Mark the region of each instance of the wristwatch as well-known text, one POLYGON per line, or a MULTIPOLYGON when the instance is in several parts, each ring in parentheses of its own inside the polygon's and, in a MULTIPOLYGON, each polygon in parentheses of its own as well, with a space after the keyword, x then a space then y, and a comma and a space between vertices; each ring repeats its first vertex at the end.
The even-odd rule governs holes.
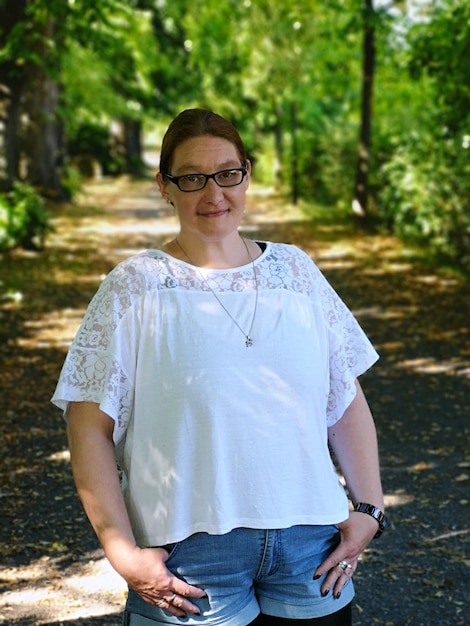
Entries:
POLYGON ((377 521, 379 525, 379 529, 373 538, 378 538, 386 528, 388 524, 385 514, 378 508, 373 505, 366 503, 356 503, 354 506, 354 511, 364 513, 369 515, 373 517, 377 521))

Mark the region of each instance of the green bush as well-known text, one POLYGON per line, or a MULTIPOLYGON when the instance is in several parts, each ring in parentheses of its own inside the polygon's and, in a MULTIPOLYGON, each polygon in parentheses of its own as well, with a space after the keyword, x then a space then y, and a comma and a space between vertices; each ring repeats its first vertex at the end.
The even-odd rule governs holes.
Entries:
MULTIPOLYGON (((300 196, 307 199, 313 198, 316 202, 329 205, 343 205, 351 201, 357 154, 357 145, 356 128, 351 126, 347 120, 330 120, 324 122, 323 127, 299 133, 298 142, 298 171, 300 196)), ((289 172, 289 166, 285 169, 289 172)))
POLYGON ((39 249, 43 247, 46 234, 50 228, 49 217, 44 207, 44 200, 29 184, 17 181, 11 192, 0 194, 0 250, 5 250, 20 246, 26 249, 39 249))
POLYGON ((426 245, 432 253, 470 272, 470 162, 465 137, 451 137, 446 136, 439 141, 432 142, 423 138, 398 147, 390 160, 382 166, 379 176, 379 186, 378 201, 382 217, 389 228, 402 238, 426 245))
POLYGON ((103 175, 119 175, 125 171, 125 159, 122 152, 122 148, 117 140, 111 137, 108 126, 104 125, 88 123, 84 123, 77 129, 76 133, 68 138, 68 153, 72 161, 85 157, 88 159, 95 159, 100 165, 103 175))
POLYGON ((62 187, 63 187, 68 195, 71 199, 75 198, 83 188, 83 177, 79 170, 71 165, 67 164, 60 173, 60 178, 62 187))

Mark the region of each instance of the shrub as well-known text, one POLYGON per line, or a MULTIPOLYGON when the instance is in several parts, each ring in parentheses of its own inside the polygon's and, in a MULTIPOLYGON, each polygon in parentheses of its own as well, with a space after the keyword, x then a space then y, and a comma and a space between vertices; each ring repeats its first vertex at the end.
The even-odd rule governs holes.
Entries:
POLYGON ((49 217, 44 207, 44 200, 29 184, 17 181, 11 191, 0 195, 0 250, 5 250, 20 246, 26 249, 39 249, 43 247, 46 234, 50 229, 49 217))
POLYGON ((109 129, 106 125, 88 123, 84 123, 77 130, 74 136, 68 137, 68 152, 72 161, 85 158, 89 161, 96 160, 100 165, 103 175, 118 175, 125 171, 125 161, 122 147, 116 139, 111 137, 109 129))
POLYGON ((398 148, 390 160, 382 166, 379 176, 379 186, 378 201, 383 219, 389 228, 402 238, 426 245, 432 253, 470 272, 470 163, 468 159, 468 151, 462 138, 443 137, 440 141, 427 141, 423 138, 418 142, 411 142, 398 148))

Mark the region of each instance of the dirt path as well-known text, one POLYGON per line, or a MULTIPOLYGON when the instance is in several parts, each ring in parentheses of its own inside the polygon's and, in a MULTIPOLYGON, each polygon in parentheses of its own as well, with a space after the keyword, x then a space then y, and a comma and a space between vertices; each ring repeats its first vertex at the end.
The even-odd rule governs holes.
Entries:
MULTIPOLYGON (((312 255, 356 315, 382 356, 380 363, 363 377, 363 384, 376 417, 380 440, 384 483, 392 528, 367 551, 357 579, 355 626, 460 626, 468 622, 468 484, 469 478, 468 419, 470 404, 470 286, 454 277, 426 269, 413 254, 388 237, 354 234, 351 228, 324 215, 312 223, 260 190, 250 198, 244 232, 248 236, 298 244, 312 255)), ((118 261, 143 248, 157 246, 175 233, 176 221, 168 205, 162 204, 153 183, 122 180, 93 184, 77 206, 57 212, 54 231, 43 254, 16 252, 0 260, 0 389, 1 393, 0 448, 0 501, 2 516, 0 527, 0 625, 99 626, 120 624, 119 614, 124 601, 125 586, 106 563, 78 503, 71 480, 62 421, 49 402, 66 351, 88 303, 104 275, 118 261)))

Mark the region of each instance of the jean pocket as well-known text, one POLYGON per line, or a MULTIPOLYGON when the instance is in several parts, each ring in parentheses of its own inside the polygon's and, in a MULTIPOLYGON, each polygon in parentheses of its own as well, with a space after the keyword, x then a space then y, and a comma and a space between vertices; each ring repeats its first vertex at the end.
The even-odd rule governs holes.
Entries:
POLYGON ((177 543, 172 543, 161 546, 160 547, 168 552, 169 556, 167 560, 167 561, 171 559, 178 550, 181 545, 182 542, 175 542, 177 543))

